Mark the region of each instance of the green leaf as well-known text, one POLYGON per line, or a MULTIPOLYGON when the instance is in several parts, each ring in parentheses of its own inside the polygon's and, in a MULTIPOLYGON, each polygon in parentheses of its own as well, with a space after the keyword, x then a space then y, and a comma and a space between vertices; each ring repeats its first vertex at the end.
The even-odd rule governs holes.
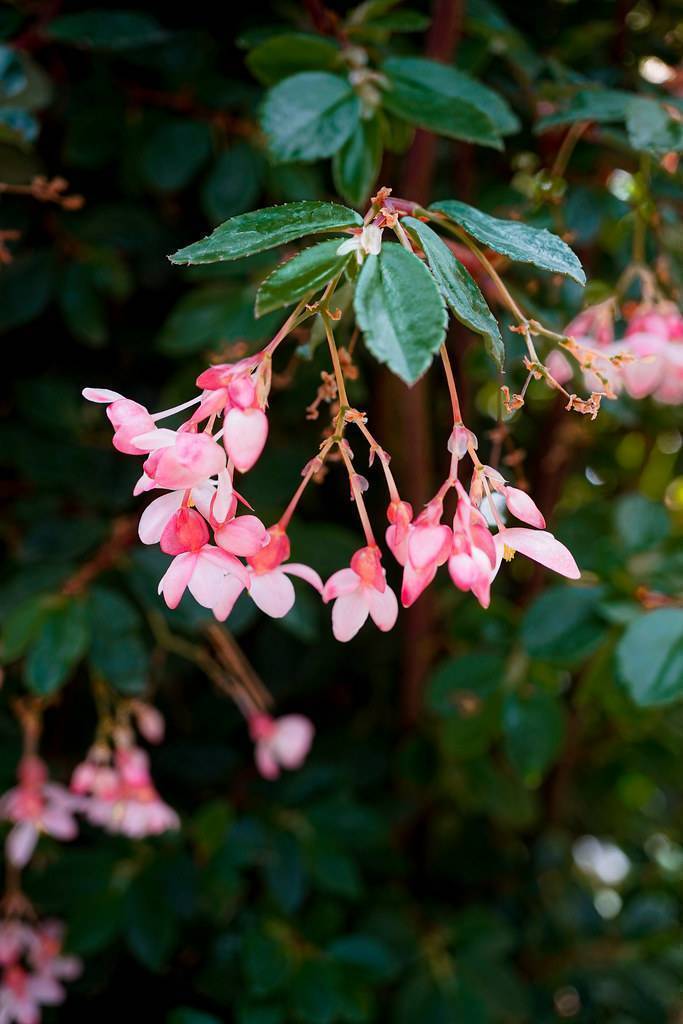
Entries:
POLYGON ((382 142, 379 118, 376 116, 370 119, 364 119, 359 121, 354 132, 340 149, 334 155, 332 165, 333 178, 336 190, 346 201, 356 206, 362 206, 369 197, 373 190, 379 174, 382 156, 382 142))
POLYGON ((383 66, 383 71, 391 77, 433 90, 453 102, 464 102, 475 108, 488 119, 497 135, 506 135, 520 130, 520 121, 502 96, 464 72, 453 67, 423 58, 390 58, 383 66))
POLYGON ((277 318, 270 315, 256 322, 253 315, 254 293, 252 289, 237 288, 232 285, 210 285, 192 291, 182 297, 169 316, 162 329, 158 343, 161 350, 170 355, 179 356, 208 349, 235 337, 251 342, 264 341, 276 326, 277 318))
POLYGON ((560 238, 545 229, 537 229, 516 221, 502 219, 490 216, 464 203, 454 200, 443 200, 431 205, 430 209, 441 213, 464 229, 473 238, 514 261, 532 264, 537 267, 569 276, 580 284, 585 284, 586 278, 580 262, 569 246, 560 238))
POLYGON ((258 290, 256 298, 255 312, 257 317, 276 309, 291 305, 323 288, 336 275, 340 273, 350 258, 349 254, 337 255, 340 244, 339 239, 332 239, 307 248, 280 265, 263 281, 258 290))
POLYGON ((21 657, 37 633, 44 619, 47 612, 44 595, 39 595, 28 598, 19 604, 8 613, 4 620, 2 628, 2 647, 0 653, 0 659, 4 663, 8 663, 21 657))
POLYGON ((439 737, 442 748, 448 756, 461 760, 480 755, 486 751, 499 729, 500 717, 500 694, 505 665, 500 655, 484 653, 468 654, 447 660, 438 666, 429 680, 426 695, 427 707, 441 718, 439 737))
POLYGON ((683 124, 669 115, 660 102, 642 97, 635 97, 628 102, 626 109, 626 124, 629 140, 634 149, 658 157, 670 152, 683 152, 683 124))
POLYGON ((338 962, 357 969, 366 973, 377 980, 383 980, 392 976, 396 969, 396 961, 394 956, 385 945, 373 936, 361 933, 357 933, 335 939, 329 946, 327 952, 338 962))
POLYGON ((298 1018, 307 1024, 332 1024, 337 1018, 340 997, 339 993, 342 981, 334 964, 328 960, 320 958, 305 961, 294 978, 290 995, 298 1018))
POLYGON ((629 625, 617 646, 616 661, 619 678, 637 705, 645 707, 666 704, 683 697, 683 609, 673 608, 661 608, 641 616, 629 625))
POLYGON ((199 264, 238 259, 285 244, 306 235, 337 230, 362 224, 362 219, 358 213, 340 205, 317 201, 302 201, 267 208, 239 215, 230 219, 215 229, 211 235, 176 252, 168 258, 175 264, 199 264))
POLYGON ((585 588, 557 585, 548 589, 535 600, 525 614, 521 629, 521 640, 528 653, 533 657, 563 663, 572 663, 591 653, 600 643, 608 627, 598 614, 598 606, 603 592, 598 588, 585 588))
POLYGON ((472 277, 436 232, 419 220, 408 217, 401 223, 416 238, 424 252, 433 275, 450 309, 459 321, 484 338, 488 350, 498 367, 502 369, 505 353, 499 326, 478 286, 472 277))
POLYGON ((396 243, 385 243, 379 256, 368 256, 361 270, 354 298, 356 317, 370 352, 410 386, 426 371, 446 335, 447 316, 443 300, 432 275, 420 259, 396 243))
POLYGON ((85 652, 88 641, 88 629, 85 603, 78 599, 69 599, 48 610, 40 626, 37 636, 29 648, 24 669, 24 676, 27 687, 34 693, 43 696, 51 695, 65 682, 68 676, 85 652))
POLYGON ((290 958, 282 941, 265 929, 265 921, 248 929, 244 936, 242 946, 242 959, 248 987, 250 992, 258 996, 265 996, 281 987, 289 975, 291 968, 290 958))
POLYGON ((153 129, 142 150, 140 158, 140 169, 148 186, 163 192, 176 191, 186 186, 211 155, 211 134, 208 124, 185 118, 168 118, 153 129))
POLYGON ((300 72, 320 70, 331 71, 338 62, 340 51, 337 43, 318 35, 290 32, 268 38, 255 47, 247 56, 246 63, 252 73, 265 85, 273 85, 281 80, 300 72))
POLYGON ((539 120, 535 127, 535 133, 540 133, 558 126, 584 121, 592 121, 600 123, 620 122, 625 120, 627 104, 634 98, 634 94, 622 90, 600 89, 583 89, 574 93, 566 107, 539 120))
POLYGON ((669 535, 671 528, 670 517, 665 507, 659 502, 653 501, 641 494, 635 493, 622 496, 618 501, 614 510, 615 522, 618 534, 628 552, 637 552, 653 548, 669 535))
POLYGON ((20 326, 38 317, 44 310, 52 296, 55 283, 55 268, 52 256, 44 251, 16 257, 10 265, 3 268, 0 277, 0 332, 20 326))
POLYGON ((152 15, 133 10, 92 10, 78 13, 61 15, 51 20, 47 28, 47 34, 57 41, 88 49, 107 51, 117 51, 143 47, 163 42, 167 37, 167 33, 152 15))
POLYGON ((503 725, 506 751, 513 765, 528 784, 537 784, 558 753, 564 737, 564 716, 561 703, 555 697, 543 690, 535 690, 528 698, 513 693, 506 697, 503 707, 503 725))
POLYGON ((218 156, 201 188, 202 207, 212 223, 217 223, 248 210, 257 202, 262 189, 265 170, 264 156, 247 142, 238 142, 218 156))
POLYGON ((462 73, 433 61, 421 58, 391 58, 381 67, 388 80, 389 86, 383 94, 385 108, 398 117, 439 134, 496 148, 502 148, 501 131, 494 121, 494 115, 501 112, 498 104, 505 106, 500 98, 462 73), (482 93, 495 98, 484 106, 482 93))
POLYGON ((149 653, 141 635, 142 619, 135 606, 120 594, 102 587, 95 587, 90 593, 88 607, 92 639, 89 655, 90 664, 108 683, 120 692, 126 694, 140 694, 146 689, 149 671, 149 653))
POLYGON ((356 128, 360 117, 360 102, 347 79, 329 73, 312 71, 295 75, 284 80, 272 88, 266 96, 261 113, 261 124, 267 138, 271 154, 278 161, 311 161, 333 155, 346 141, 356 128))
POLYGON ((186 1007, 178 1007, 169 1014, 166 1019, 166 1024, 220 1024, 220 1019, 212 1014, 186 1007))
POLYGON ((13 99, 25 89, 27 82, 27 78, 21 58, 17 51, 4 44, 0 46, 0 101, 5 102, 13 99))

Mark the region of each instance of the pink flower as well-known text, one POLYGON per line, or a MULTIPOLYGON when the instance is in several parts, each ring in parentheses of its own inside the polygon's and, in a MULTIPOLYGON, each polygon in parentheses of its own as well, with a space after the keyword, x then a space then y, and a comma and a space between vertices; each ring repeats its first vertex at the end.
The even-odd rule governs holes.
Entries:
POLYGON ((263 408, 265 397, 258 393, 264 389, 259 387, 258 370, 261 363, 261 356, 241 360, 237 363, 212 367, 199 376, 197 386, 219 393, 224 415, 223 441, 229 457, 239 472, 246 472, 253 467, 263 451, 268 436, 268 420, 263 408))
POLYGON ((90 823, 105 828, 108 832, 121 833, 133 838, 155 835, 179 827, 178 815, 160 797, 151 779, 147 754, 138 747, 122 746, 115 751, 113 763, 108 747, 95 747, 88 756, 76 769, 72 778, 71 787, 76 794, 88 796, 82 807, 90 823))
POLYGON ((565 328, 565 335, 572 337, 580 344, 604 348, 610 346, 614 340, 614 313, 615 307, 614 300, 612 298, 588 307, 579 313, 565 328))
MULTIPOLYGON (((169 521, 186 501, 187 488, 171 491, 156 498, 145 508, 139 521, 138 534, 143 544, 158 544, 169 521)), ((205 519, 209 518, 211 505, 216 493, 214 486, 208 481, 191 489, 190 497, 192 504, 196 506, 205 519)))
POLYGON ((281 768, 293 770, 300 767, 308 754, 314 736, 314 727, 308 718, 300 715, 286 715, 276 720, 265 714, 256 714, 249 719, 250 734, 255 744, 255 757, 257 768, 263 777, 270 780, 275 779, 279 776, 281 768))
POLYGON ((413 517, 413 510, 410 503, 400 500, 392 501, 387 510, 387 518, 390 524, 385 535, 387 545, 400 565, 404 565, 407 558, 407 545, 409 530, 413 517))
POLYGON ((345 642, 351 639, 361 628, 369 615, 381 631, 389 631, 395 624, 398 612, 396 596, 386 583, 386 574, 381 564, 381 556, 378 548, 373 545, 359 549, 352 557, 350 567, 334 573, 323 588, 323 599, 326 603, 334 599, 332 614, 333 633, 337 640, 345 642))
POLYGON ((62 841, 72 840, 77 835, 77 824, 74 816, 78 809, 78 803, 64 786, 48 782, 48 773, 44 762, 35 755, 23 756, 18 768, 18 786, 5 794, 0 800, 0 817, 15 823, 6 840, 6 854, 11 863, 18 867, 24 867, 32 856, 40 834, 44 833, 62 841))
POLYGON ((61 981, 75 979, 83 969, 79 958, 62 955, 62 927, 59 922, 51 921, 34 926, 12 919, 0 923, 0 946, 8 953, 1 962, 3 969, 0 984, 0 1023, 5 1024, 39 1024, 42 1005, 56 1005, 63 1002, 66 994, 61 981), (6 937, 11 936, 11 953, 6 937))
POLYGON ((154 483, 158 487, 171 490, 191 488, 200 485, 225 468, 226 461, 225 454, 213 437, 205 433, 176 432, 160 430, 155 433, 162 435, 163 446, 156 448, 149 456, 143 466, 144 472, 154 483))
POLYGON ((295 576, 305 580, 321 594, 323 593, 323 584, 317 572, 305 565, 298 563, 285 563, 290 553, 290 544, 287 535, 280 526, 272 526, 267 533, 267 543, 259 551, 247 556, 250 585, 249 592, 252 599, 260 610, 274 618, 281 618, 291 610, 295 601, 295 591, 289 576, 295 576))
POLYGON ((119 451, 125 454, 141 455, 145 453, 144 449, 140 449, 132 440, 138 435, 154 430, 154 420, 146 408, 137 402, 127 399, 115 392, 102 389, 87 388, 83 390, 83 395, 87 400, 98 403, 107 404, 107 415, 114 428, 113 445, 119 451))
POLYGON ((546 567, 570 579, 579 579, 581 573, 570 551, 548 531, 514 527, 516 528, 504 528, 495 536, 496 562, 493 576, 496 575, 502 559, 509 560, 518 552, 546 567))
POLYGON ((483 515, 472 503, 460 483, 456 482, 458 502, 453 524, 453 544, 448 563, 449 573, 454 584, 463 591, 471 590, 482 606, 486 609, 490 602, 490 585, 496 562, 496 550, 493 538, 483 515))
POLYGON ((434 578, 438 567, 446 562, 451 552, 452 542, 452 534, 450 528, 440 522, 443 508, 441 500, 433 500, 427 504, 415 521, 407 525, 404 538, 400 539, 401 527, 394 523, 387 531, 387 541, 399 563, 404 566, 401 600, 404 607, 412 605, 434 578))

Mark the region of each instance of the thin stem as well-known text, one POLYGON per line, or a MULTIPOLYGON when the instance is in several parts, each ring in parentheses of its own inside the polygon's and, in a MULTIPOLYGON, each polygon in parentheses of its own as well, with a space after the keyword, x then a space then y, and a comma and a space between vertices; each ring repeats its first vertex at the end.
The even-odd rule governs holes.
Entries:
POLYGON ((351 489, 367 542, 368 546, 376 546, 376 543, 360 487, 357 480, 357 475, 342 442, 337 442, 342 459, 348 472, 351 489))
POLYGON ((550 172, 551 178, 559 178, 563 177, 572 154, 579 140, 590 125, 589 121, 577 122, 570 126, 557 153, 555 160, 551 168, 550 172))
POLYGON ((264 349, 264 356, 271 356, 281 342, 293 329, 310 316, 313 315, 313 311, 306 311, 304 315, 301 315, 307 303, 307 299, 302 299, 298 304, 282 326, 264 349))
POLYGON ((334 438, 330 437, 322 446, 318 454, 311 462, 295 492, 278 522, 278 525, 284 530, 286 530, 301 497, 312 478, 322 465, 329 452, 334 442, 334 438))
POLYGON ((391 500, 396 502, 400 501, 400 497, 393 473, 390 468, 387 454, 374 437, 367 427, 361 415, 360 414, 352 420, 359 429, 369 443, 371 451, 376 453, 382 466, 391 500))
POLYGON ((334 371, 340 403, 343 410, 350 408, 348 397, 346 391, 345 383, 334 336, 329 323, 329 317, 323 312, 323 321, 334 371))
POLYGON ((460 406, 454 374, 448 353, 445 343, 443 343, 440 349, 440 353, 446 377, 452 408, 454 425, 462 425, 462 418, 460 406))

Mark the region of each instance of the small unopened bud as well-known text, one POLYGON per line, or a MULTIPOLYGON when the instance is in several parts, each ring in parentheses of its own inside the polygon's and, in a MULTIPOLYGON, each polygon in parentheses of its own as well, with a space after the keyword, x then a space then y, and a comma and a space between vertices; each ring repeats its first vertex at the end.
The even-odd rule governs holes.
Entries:
POLYGON ((142 701, 134 701, 132 708, 138 730, 143 737, 150 743, 157 744, 163 741, 165 730, 165 724, 164 719, 161 713, 158 709, 147 703, 142 701))
POLYGON ((459 459, 462 459, 466 454, 470 445, 475 451, 478 447, 478 440, 475 434, 462 424, 456 424, 449 438, 447 446, 449 452, 459 459))

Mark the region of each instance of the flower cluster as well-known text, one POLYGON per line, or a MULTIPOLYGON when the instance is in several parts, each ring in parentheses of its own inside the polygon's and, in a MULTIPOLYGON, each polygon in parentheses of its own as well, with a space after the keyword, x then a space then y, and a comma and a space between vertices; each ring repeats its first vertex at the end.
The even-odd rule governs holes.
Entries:
POLYGON ((58 1005, 64 1001, 66 994, 62 982, 76 979, 82 971, 81 962, 77 957, 63 955, 62 950, 63 928, 57 920, 33 924, 12 916, 0 922, 0 1024, 38 1024, 41 1019, 41 1007, 58 1005))
MULTIPOLYGON (((624 311, 626 323, 623 338, 615 338, 614 312, 615 304, 612 299, 587 308, 568 325, 565 332, 570 340, 567 347, 580 360, 587 388, 602 390, 613 397, 623 391, 636 400, 651 396, 662 404, 677 405, 683 402, 683 316, 674 304, 664 300, 646 301, 629 310, 624 311)), ((548 364, 557 380, 563 384, 572 377, 572 366, 560 350, 555 350, 549 357, 548 364)))

